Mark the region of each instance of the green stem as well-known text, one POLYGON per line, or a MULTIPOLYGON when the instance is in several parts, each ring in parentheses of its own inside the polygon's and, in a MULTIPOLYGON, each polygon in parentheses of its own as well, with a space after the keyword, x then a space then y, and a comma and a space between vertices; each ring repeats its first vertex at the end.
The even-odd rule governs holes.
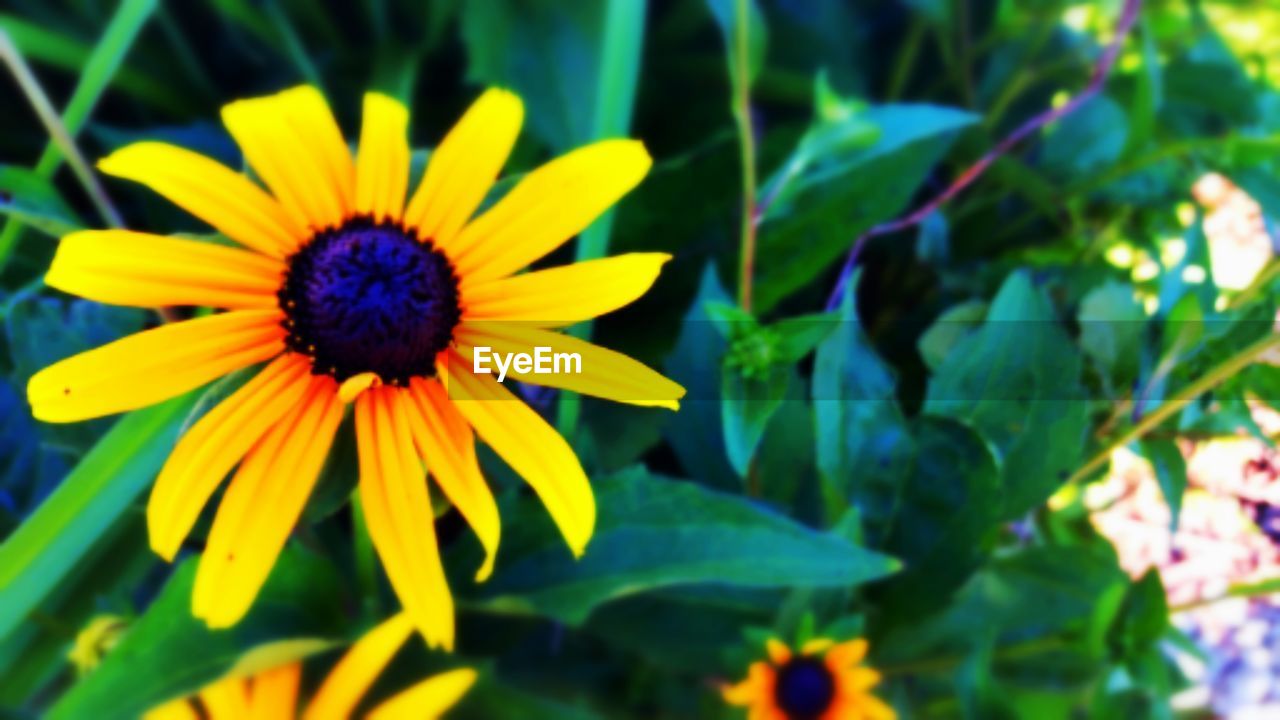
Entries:
POLYGON ((1171 607, 1170 614, 1193 610, 1211 605, 1224 600, 1262 595, 1269 595, 1280 591, 1280 579, 1272 579, 1253 583, 1247 583, 1230 586, 1226 591, 1219 595, 1199 599, 1171 607))
POLYGON ((305 81, 319 89, 323 90, 319 73, 311 59, 289 19, 276 0, 271 0, 264 5, 264 10, 270 22, 284 45, 285 52, 305 81))
POLYGON ((1204 393, 1246 368, 1265 352, 1280 346, 1280 333, 1270 333, 1218 365, 1184 388, 1145 416, 1131 428, 1090 459, 1066 481, 1067 485, 1082 483, 1096 470, 1106 463, 1115 449, 1125 446, 1141 438, 1204 393))
POLYGON ((47 131, 60 150, 87 192, 96 209, 106 224, 113 227, 119 227, 123 224, 119 215, 109 200, 103 188, 74 143, 69 132, 29 67, 5 31, 0 28, 0 60, 6 65, 47 131))
POLYGON ((735 6, 734 60, 731 70, 736 76, 733 111, 739 137, 742 172, 742 198, 739 277, 738 288, 739 305, 745 310, 750 311, 752 302, 752 283, 756 246, 756 202, 757 186, 755 141, 750 112, 749 28, 750 24, 748 0, 737 0, 735 6))

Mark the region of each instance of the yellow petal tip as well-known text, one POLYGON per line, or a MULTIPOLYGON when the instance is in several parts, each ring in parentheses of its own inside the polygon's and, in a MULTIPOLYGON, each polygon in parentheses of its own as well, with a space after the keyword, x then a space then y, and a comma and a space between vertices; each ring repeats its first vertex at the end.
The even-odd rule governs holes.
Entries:
POLYGON ((344 403, 348 404, 354 401, 361 393, 370 388, 381 384, 380 379, 375 372, 366 372, 351 377, 341 383, 338 392, 339 399, 344 403))

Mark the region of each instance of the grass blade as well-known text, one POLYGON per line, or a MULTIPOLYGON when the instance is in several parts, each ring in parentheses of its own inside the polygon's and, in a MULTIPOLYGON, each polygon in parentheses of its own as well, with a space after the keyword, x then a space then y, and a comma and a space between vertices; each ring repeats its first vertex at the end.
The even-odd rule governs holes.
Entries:
MULTIPOLYGON (((640 68, 647 4, 638 0, 609 0, 605 9, 600 73, 597 79, 596 102, 593 123, 593 139, 624 136, 629 132, 640 68)), ((579 236, 574 259, 579 262, 603 257, 606 252, 613 219, 613 211, 607 211, 579 236)), ((573 393, 562 393, 557 410, 557 425, 560 432, 572 441, 577 425, 581 404, 580 397, 573 393)), ((575 337, 588 338, 591 333, 591 323, 584 323, 570 330, 575 337)))
MULTIPOLYGON (((97 45, 85 60, 75 89, 61 117, 61 121, 69 142, 77 135, 105 90, 115 77, 142 27, 155 11, 158 0, 124 0, 116 11, 97 45)), ((36 174, 42 178, 49 179, 67 156, 55 136, 46 146, 36 165, 36 174)), ((21 224, 11 219, 0 234, 0 268, 4 267, 16 246, 21 224)), ((75 48, 62 43, 57 46, 62 54, 75 53, 75 48)), ((15 55, 21 50, 13 47, 15 55)))
POLYGON ((181 424, 195 400, 196 393, 126 415, 113 426, 56 489, 0 547, 0 642, 4 641, 47 596, 152 481, 170 451, 181 424))

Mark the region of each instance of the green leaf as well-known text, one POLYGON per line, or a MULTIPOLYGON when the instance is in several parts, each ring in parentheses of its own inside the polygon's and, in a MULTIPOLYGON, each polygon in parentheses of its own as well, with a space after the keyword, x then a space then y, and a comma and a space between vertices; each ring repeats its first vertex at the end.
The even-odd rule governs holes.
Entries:
MULTIPOLYGON (((1096 549, 1079 546, 1033 546, 1014 551, 994 559, 969 579, 945 609, 924 620, 910 619, 893 627, 880 643, 884 658, 895 660, 926 656, 932 652, 967 649, 983 639, 974 633, 976 627, 995 632, 998 644, 1021 642, 1065 632, 1083 635, 1090 626, 1099 599, 1112 589, 1128 587, 1128 579, 1120 569, 1110 548, 1096 549)), ((1029 659, 1021 658, 1018 663, 1027 664, 1029 659)))
MULTIPOLYGON (((782 588, 797 586, 848 586, 893 573, 898 564, 890 558, 861 548, 836 535, 815 531, 740 497, 717 492, 693 483, 653 476, 638 468, 593 482, 599 514, 594 534, 585 554, 575 561, 538 500, 527 496, 503 511, 505 535, 493 579, 468 593, 488 607, 515 612, 542 614, 576 625, 585 621, 595 607, 611 600, 673 585, 714 583, 729 587, 782 588)), ((475 567, 474 547, 455 553, 459 567, 475 567)))
POLYGON ((850 501, 866 512, 871 522, 880 526, 886 522, 896 502, 901 478, 907 471, 912 445, 906 421, 896 401, 896 381, 893 371, 877 354, 861 327, 855 302, 860 272, 847 284, 839 309, 839 322, 835 331, 820 344, 815 358, 811 391, 816 434, 815 454, 826 497, 828 517, 838 516, 850 501))
POLYGON ((957 343, 928 385, 925 412, 954 418, 975 427, 997 450, 1002 481, 1003 518, 1014 519, 1046 500, 1079 464, 1085 439, 1088 406, 1081 383, 1081 356, 1057 320, 1045 295, 1033 286, 1025 272, 1011 274, 994 299, 982 329, 957 343))
POLYGON ((196 398, 192 394, 126 415, 97 443, 51 496, 0 546, 0 641, 14 631, 55 587, 154 478, 175 441, 180 424, 196 398))
POLYGON ((1188 482, 1186 462, 1176 442, 1172 440, 1146 438, 1139 443, 1140 453, 1151 462, 1163 496, 1169 508, 1171 515, 1170 524, 1171 533, 1177 529, 1184 492, 1188 482))
POLYGON ((16 524, 18 519, 37 504, 66 473, 67 463, 60 453, 41 444, 38 424, 31 415, 25 400, 9 382, 0 379, 0 416, 6 419, 0 423, 0 537, 6 537, 16 524))
POLYGON ((929 369, 936 372, 941 368, 954 346, 962 339, 981 327, 988 309, 988 303, 976 300, 961 303, 945 310, 919 338, 917 346, 922 358, 929 369))
POLYGON ((684 318, 675 346, 663 365, 669 377, 678 378, 688 392, 679 413, 670 413, 663 434, 672 447, 686 473, 704 483, 723 488, 736 488, 740 486, 738 476, 728 461, 721 418, 721 360, 728 344, 717 330, 707 309, 710 304, 728 304, 731 300, 717 277, 714 266, 708 265, 703 273, 699 290, 684 318))
POLYGON ((961 584, 978 565, 990 543, 1000 518, 1002 489, 995 459, 982 439, 971 429, 948 419, 922 417, 912 425, 913 459, 900 488, 881 549, 901 559, 907 569, 880 588, 882 605, 901 615, 914 615, 945 602, 948 593, 961 584))
POLYGON ((1131 286, 1112 281, 1091 290, 1082 300, 1078 314, 1081 348, 1097 365, 1111 388, 1127 390, 1137 376, 1143 338, 1147 317, 1131 286))
POLYGON ((1166 593, 1157 568, 1150 568, 1141 578, 1130 586, 1121 605, 1120 610, 1112 625, 1108 640, 1113 656, 1119 659, 1135 658, 1149 649, 1160 640, 1169 625, 1169 611, 1166 593))
POLYGON ((1084 178, 1104 170, 1114 164, 1124 152, 1128 139, 1128 118, 1120 105, 1106 95, 1096 95, 1061 120, 1045 139, 1042 148, 1041 161, 1050 174, 1070 180, 1084 178))
POLYGON ((739 477, 745 478, 769 420, 782 404, 791 378, 792 370, 786 366, 771 366, 764 369, 761 374, 746 375, 743 368, 725 364, 723 369, 721 391, 721 420, 726 451, 730 463, 739 477))
POLYGON ((214 631, 191 615, 191 600, 199 557, 190 557, 178 566, 160 594, 96 670, 63 695, 49 713, 49 718, 112 717, 135 717, 167 700, 188 695, 230 672, 245 676, 326 649, 343 633, 342 582, 326 560, 289 547, 281 555, 248 615, 230 629, 214 631))
POLYGON ((85 224, 66 203, 51 182, 35 172, 12 166, 0 166, 0 214, 30 226, 47 235, 57 238, 83 228, 85 224))
POLYGON ((476 684, 462 699, 457 707, 449 712, 449 717, 461 720, 493 720, 499 718, 517 720, 599 720, 602 716, 586 707, 567 703, 527 691, 502 682, 487 674, 482 674, 476 684))
POLYGON ((834 313, 815 313, 807 315, 787 318, 770 325, 769 327, 777 336, 776 362, 789 365, 798 363, 805 358, 827 338, 835 329, 838 324, 834 313))
POLYGON ((755 310, 765 312, 782 299, 817 278, 831 262, 849 250, 861 232, 900 213, 928 173, 949 148, 958 131, 976 122, 977 116, 963 111, 930 105, 885 105, 871 107, 848 122, 869 123, 878 129, 878 139, 868 147, 845 148, 795 174, 764 214, 760 230, 755 310))

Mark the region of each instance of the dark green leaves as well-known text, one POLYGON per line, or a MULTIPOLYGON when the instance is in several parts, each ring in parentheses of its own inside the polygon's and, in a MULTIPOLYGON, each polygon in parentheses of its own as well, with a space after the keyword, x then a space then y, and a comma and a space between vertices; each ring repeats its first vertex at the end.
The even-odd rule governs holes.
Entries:
POLYGON ((480 0, 461 4, 461 32, 468 54, 470 79, 476 83, 511 87, 520 94, 526 105, 527 123, 543 142, 561 152, 591 139, 601 42, 599 31, 603 26, 605 3, 591 0, 535 0, 531 2, 512 0, 480 0))
POLYGON ((846 503, 853 502, 873 518, 872 523, 879 525, 892 512, 905 462, 909 460, 911 445, 906 423, 895 396, 896 381, 893 372, 875 352, 861 327, 854 300, 859 279, 856 275, 847 286, 838 311, 839 319, 835 329, 819 346, 815 359, 812 383, 813 410, 816 434, 815 455, 825 491, 829 517, 835 516, 846 503))
POLYGON ((1078 109, 1059 122, 1057 128, 1045 138, 1042 161, 1048 170, 1060 174, 1069 179, 1083 177, 1112 165, 1125 149, 1128 139, 1128 123, 1124 111, 1116 102, 1105 95, 1097 95, 1087 101, 1078 109))
POLYGON ((1001 471, 1003 518, 1016 518, 1045 500, 1077 468, 1082 452, 1088 410, 1080 383, 1082 358, 1058 322, 1044 293, 1033 287, 1027 274, 1020 272, 1010 276, 994 299, 981 329, 956 343, 929 385, 925 408, 928 413, 955 418, 976 428, 996 450, 1001 471))
POLYGON ((213 631, 190 615, 191 599, 198 559, 190 557, 175 570, 159 596, 94 673, 79 683, 53 707, 51 718, 108 717, 135 717, 168 699, 189 694, 234 669, 247 675, 323 650, 342 635, 342 585, 331 567, 323 560, 294 549, 283 552, 248 616, 229 630, 213 631))
POLYGON ((907 570, 889 581, 883 589, 886 604, 896 614, 907 617, 945 601, 947 593, 959 585, 976 568, 992 542, 1003 504, 1001 482, 996 461, 981 437, 965 426, 948 420, 925 418, 912 425, 913 457, 902 478, 896 505, 872 507, 877 515, 888 518, 883 549, 902 559, 907 570))
POLYGON ((788 180, 772 180, 777 198, 765 213, 760 229, 757 287, 758 307, 764 311, 815 278, 826 266, 849 249, 861 232, 900 213, 928 172, 950 147, 958 132, 973 123, 976 117, 960 110, 928 105, 888 105, 868 107, 865 112, 850 111, 840 119, 817 118, 819 136, 836 139, 817 152, 811 139, 799 146, 799 159, 782 164, 788 180), (875 136, 875 142, 863 148, 862 141, 875 136), (800 169, 795 172, 785 170, 793 164, 800 169))
POLYGON ((0 166, 0 215, 22 222, 51 237, 58 238, 83 227, 83 223, 66 203, 51 182, 32 171, 12 166, 0 166))
POLYGON ((150 483, 171 448, 180 424, 195 398, 187 396, 127 415, 113 427, 46 501, 0 546, 0 639, 7 637, 67 574, 150 483))
POLYGON ((634 593, 673 585, 712 583, 741 587, 844 586, 865 582, 891 573, 898 566, 892 559, 857 547, 841 537, 812 530, 745 499, 713 491, 693 483, 654 476, 637 469, 593 482, 600 515, 587 553, 575 562, 536 499, 529 497, 503 512, 505 535, 494 578, 476 589, 476 599, 493 608, 544 614, 574 624, 582 623, 599 604, 634 593))
POLYGON ((723 363, 721 385, 722 417, 726 450, 731 464, 739 475, 745 477, 767 425, 785 398, 794 373, 793 366, 810 353, 835 328, 831 318, 822 314, 789 318, 767 326, 760 325, 754 317, 734 306, 723 304, 707 304, 706 308, 717 328, 727 338, 729 345, 723 363))
POLYGON ((1088 293, 1081 302, 1078 317, 1080 325, 1080 347, 1095 364, 1110 389, 1125 389, 1137 378, 1142 340, 1147 319, 1145 312, 1134 296, 1134 289, 1129 285, 1112 282, 1096 288, 1088 293))

